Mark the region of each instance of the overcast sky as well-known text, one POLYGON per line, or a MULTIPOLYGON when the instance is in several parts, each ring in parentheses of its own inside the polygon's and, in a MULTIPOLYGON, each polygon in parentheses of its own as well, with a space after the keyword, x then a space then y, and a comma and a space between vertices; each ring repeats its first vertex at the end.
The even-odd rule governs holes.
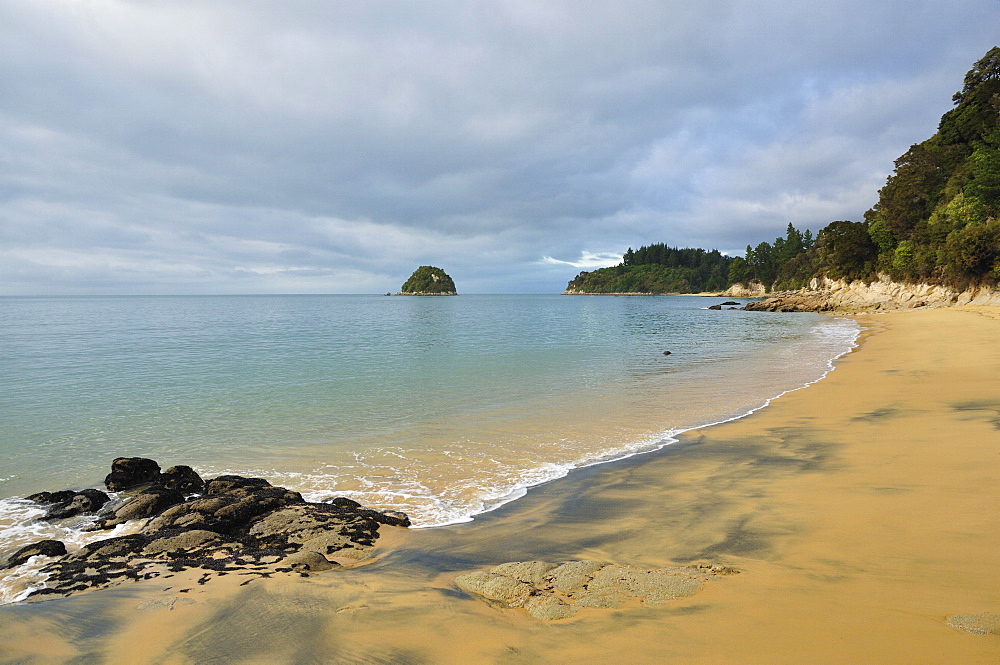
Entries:
POLYGON ((861 219, 903 151, 931 135, 971 65, 1000 40, 1000 0, 607 0, 408 0, 0 0, 0 294, 365 293, 394 292, 419 264, 439 265, 465 293, 560 292, 579 270, 618 263, 626 248, 659 242, 741 253, 746 245, 782 235, 788 223, 815 230, 836 219, 861 219))

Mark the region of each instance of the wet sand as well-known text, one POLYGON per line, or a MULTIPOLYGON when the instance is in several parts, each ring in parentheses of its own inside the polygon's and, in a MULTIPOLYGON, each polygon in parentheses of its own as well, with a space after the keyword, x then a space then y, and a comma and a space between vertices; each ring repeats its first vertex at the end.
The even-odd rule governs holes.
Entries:
POLYGON ((817 385, 786 395, 749 418, 689 433, 663 451, 573 473, 469 524, 429 530, 388 530, 373 561, 359 568, 246 582, 233 575, 198 584, 198 572, 49 601, 0 608, 0 662, 7 663, 797 663, 1000 663, 1000 635, 973 635, 946 625, 948 615, 1000 612, 1000 313, 984 307, 857 317, 868 328, 857 351, 839 361, 837 369, 817 385), (649 568, 713 561, 742 571, 707 583, 699 593, 654 608, 633 604, 617 610, 586 609, 570 620, 543 623, 516 609, 497 609, 456 589, 455 576, 510 561, 539 560, 557 562, 582 558, 649 568))

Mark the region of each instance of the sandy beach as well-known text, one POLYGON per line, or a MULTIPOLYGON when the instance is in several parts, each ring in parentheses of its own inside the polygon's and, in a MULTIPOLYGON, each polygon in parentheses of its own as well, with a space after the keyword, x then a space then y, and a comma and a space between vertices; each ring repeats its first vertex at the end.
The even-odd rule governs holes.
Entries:
POLYGON ((1000 309, 967 307, 855 316, 867 328, 856 351, 838 361, 836 370, 814 386, 787 394, 751 417, 686 433, 678 443, 654 453, 575 472, 468 524, 420 530, 383 529, 377 556, 364 566, 301 577, 291 574, 249 582, 233 574, 198 583, 199 574, 178 575, 62 599, 0 608, 0 663, 631 663, 779 664, 783 663, 970 664, 1000 662, 1000 633, 976 635, 948 624, 954 615, 1000 615, 1000 309), (655 606, 631 602, 618 609, 585 608, 568 620, 543 622, 518 609, 498 609, 457 589, 456 576, 511 561, 586 559, 650 569, 712 562, 740 572, 707 581, 696 594, 655 606))

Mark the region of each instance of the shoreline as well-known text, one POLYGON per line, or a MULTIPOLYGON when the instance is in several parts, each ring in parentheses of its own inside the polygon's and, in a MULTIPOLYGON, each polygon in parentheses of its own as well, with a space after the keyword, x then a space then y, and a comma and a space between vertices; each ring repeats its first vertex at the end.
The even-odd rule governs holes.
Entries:
MULTIPOLYGON (((549 483, 561 481, 583 469, 614 464, 645 455, 655 455, 667 447, 676 445, 688 433, 735 422, 754 415, 788 394, 803 390, 820 382, 836 369, 836 362, 855 351, 860 345, 860 340, 868 328, 859 325, 857 333, 847 349, 832 357, 827 362, 827 367, 819 377, 766 398, 758 405, 750 408, 746 411, 723 419, 696 425, 663 431, 646 446, 618 451, 612 455, 560 470, 560 474, 531 484, 519 486, 510 493, 478 512, 474 512, 450 522, 438 524, 413 524, 409 528, 414 530, 443 528, 470 523, 523 498, 528 494, 549 483)), ((855 319, 846 315, 836 314, 835 318, 855 319)))
POLYGON ((821 382, 786 394, 751 416, 686 432, 660 451, 584 468, 528 491, 525 497, 459 525, 392 534, 368 566, 301 579, 277 578, 242 586, 227 578, 178 592, 177 584, 153 581, 52 601, 0 608, 6 635, 0 639, 0 662, 63 662, 87 653, 104 662, 268 662, 599 663, 626 657, 635 663, 986 663, 1000 659, 1000 635, 972 635, 946 624, 951 614, 1000 613, 996 535, 1000 522, 996 436, 1000 414, 1000 359, 991 343, 1000 331, 1000 309, 963 307, 855 317, 865 328, 854 352, 841 358, 821 382), (454 577, 509 561, 583 559, 650 567, 709 561, 736 568, 741 574, 707 584, 700 593, 657 608, 592 609, 569 621, 542 623, 515 609, 496 609, 457 590, 454 577), (143 602, 170 599, 168 611, 135 611, 143 602))

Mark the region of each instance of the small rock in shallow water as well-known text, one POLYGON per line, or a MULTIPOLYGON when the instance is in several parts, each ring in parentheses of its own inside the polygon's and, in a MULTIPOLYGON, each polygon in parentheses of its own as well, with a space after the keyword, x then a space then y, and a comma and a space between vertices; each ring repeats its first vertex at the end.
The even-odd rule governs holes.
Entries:
POLYGON ((74 492, 70 501, 54 504, 43 518, 44 520, 63 519, 79 515, 96 513, 101 508, 110 501, 110 497, 105 493, 96 489, 85 489, 74 492))
POLYGON ((3 567, 10 568, 23 564, 30 558, 34 556, 46 556, 50 557, 66 555, 67 551, 65 545, 62 541, 46 539, 31 544, 23 547, 13 553, 3 567))
POLYGON ((122 491, 141 484, 156 481, 160 474, 160 468, 157 462, 151 459, 138 457, 121 457, 113 460, 110 473, 105 477, 105 485, 109 491, 122 491))
POLYGON ((200 476, 192 467, 185 465, 177 465, 169 468, 162 472, 159 477, 159 481, 166 488, 180 491, 186 494, 193 494, 202 492, 205 488, 205 482, 200 476))

